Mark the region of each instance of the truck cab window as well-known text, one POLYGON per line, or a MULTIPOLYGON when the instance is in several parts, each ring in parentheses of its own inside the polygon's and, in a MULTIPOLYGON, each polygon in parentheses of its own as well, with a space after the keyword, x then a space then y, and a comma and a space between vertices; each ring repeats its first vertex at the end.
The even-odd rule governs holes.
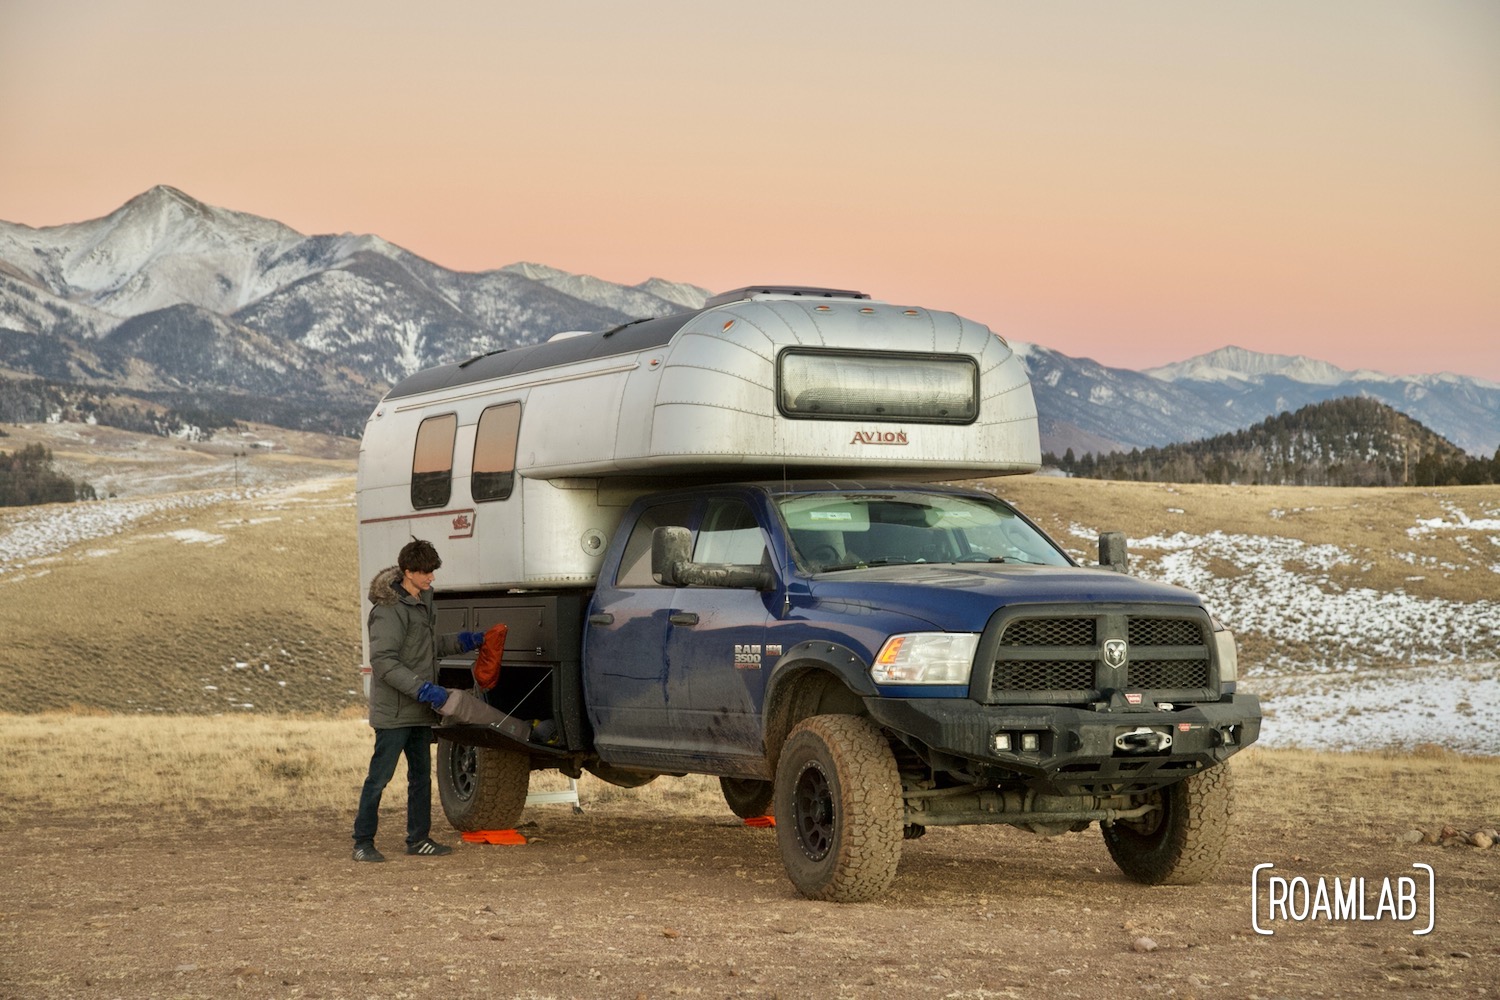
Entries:
POLYGON ((444 506, 450 498, 454 447, 457 424, 456 414, 445 414, 424 419, 418 429, 414 451, 411 482, 411 502, 413 507, 419 509, 444 506))
POLYGON ((652 533, 656 527, 671 526, 689 526, 695 505, 691 500, 653 506, 642 513, 626 543, 616 578, 616 586, 624 588, 661 587, 651 572, 652 533))
POLYGON ((480 502, 508 499, 514 489, 514 473, 521 409, 520 403, 512 402, 486 408, 481 415, 477 427, 470 490, 473 501, 480 502))
POLYGON ((710 501, 697 537, 692 561, 700 563, 760 565, 767 556, 764 534, 747 504, 739 500, 716 499, 710 501))

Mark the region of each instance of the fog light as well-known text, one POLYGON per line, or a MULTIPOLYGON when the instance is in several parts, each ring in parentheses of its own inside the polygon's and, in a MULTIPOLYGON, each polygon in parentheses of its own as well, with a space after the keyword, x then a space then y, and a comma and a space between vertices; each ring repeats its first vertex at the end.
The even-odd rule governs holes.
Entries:
POLYGON ((996 733, 992 738, 993 749, 997 752, 1009 752, 1011 749, 1011 739, 1009 733, 996 733))
POLYGON ((1021 736, 1021 749, 1025 752, 1034 752, 1039 750, 1040 743, 1039 734, 1035 733, 1023 733, 1021 736))

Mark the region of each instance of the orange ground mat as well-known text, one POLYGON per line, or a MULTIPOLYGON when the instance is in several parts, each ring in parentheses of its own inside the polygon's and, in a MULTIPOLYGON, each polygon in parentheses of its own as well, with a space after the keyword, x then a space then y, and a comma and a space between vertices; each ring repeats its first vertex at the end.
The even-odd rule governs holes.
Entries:
POLYGON ((473 843, 482 843, 506 845, 523 845, 528 842, 525 836, 513 829, 501 830, 470 831, 461 833, 461 839, 466 842, 473 843))
POLYGON ((768 815, 745 819, 744 824, 751 827, 773 827, 776 825, 774 816, 768 815))

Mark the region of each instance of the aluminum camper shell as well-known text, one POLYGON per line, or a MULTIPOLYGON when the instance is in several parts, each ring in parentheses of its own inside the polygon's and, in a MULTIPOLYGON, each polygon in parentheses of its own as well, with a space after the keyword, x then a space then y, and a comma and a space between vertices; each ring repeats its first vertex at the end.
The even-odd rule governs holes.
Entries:
POLYGON ((589 587, 625 507, 640 494, 678 484, 728 479, 870 475, 926 481, 1035 471, 1040 461, 1035 405, 1024 366, 1005 341, 985 326, 951 313, 874 301, 858 292, 758 286, 716 296, 702 310, 640 321, 598 333, 562 335, 540 344, 420 371, 392 388, 368 420, 359 455, 358 488, 361 578, 393 562, 398 548, 414 535, 435 542, 444 561, 437 585, 443 591, 589 587), (503 424, 500 447, 480 431, 481 421, 503 424))

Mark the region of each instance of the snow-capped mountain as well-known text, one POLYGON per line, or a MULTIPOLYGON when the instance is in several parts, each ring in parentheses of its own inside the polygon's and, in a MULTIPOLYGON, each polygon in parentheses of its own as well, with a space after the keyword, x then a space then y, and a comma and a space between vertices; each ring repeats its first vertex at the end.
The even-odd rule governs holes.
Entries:
MULTIPOLYGON (((702 306, 707 289, 654 277, 632 287, 529 262, 478 273, 449 270, 374 235, 304 235, 276 221, 204 204, 165 185, 144 192, 102 219, 43 228, 0 222, 0 378, 38 376, 62 383, 123 390, 169 406, 208 400, 225 416, 274 413, 278 405, 296 404, 301 427, 325 413, 330 427, 354 428, 384 387, 418 369, 496 349, 536 343, 559 331, 595 329, 702 306)), ((1247 427, 1271 415, 1338 396, 1368 395, 1414 417, 1472 453, 1488 456, 1500 445, 1500 385, 1454 375, 1402 378, 1368 371, 1346 372, 1320 361, 1229 348, 1145 372, 1113 368, 1013 340, 1031 372, 1045 450, 1096 453, 1199 439, 1247 427)))
POLYGON ((1010 341, 1028 369, 1037 406, 1043 450, 1061 455, 1070 448, 1080 455, 1089 452, 1098 454, 1212 436, 1241 426, 1232 415, 1220 413, 1213 404, 1175 386, 1136 371, 1107 367, 1087 358, 1079 359, 1033 344, 1010 341))
POLYGON ((1144 370, 1145 374, 1166 381, 1192 380, 1210 382, 1249 381, 1261 376, 1279 375, 1294 381, 1312 384, 1337 385, 1354 379, 1395 380, 1392 376, 1366 370, 1351 373, 1326 362, 1305 357, 1262 353, 1235 346, 1228 346, 1181 362, 1144 370))
POLYGON ((1352 395, 1379 400, 1423 423, 1472 454, 1489 458, 1500 446, 1500 384, 1452 374, 1425 375, 1400 377, 1368 370, 1348 371, 1308 357, 1258 353, 1237 347, 1228 347, 1178 363, 1148 370, 1144 373, 1194 396, 1231 423, 1230 430, 1246 427, 1268 415, 1296 410, 1305 405, 1352 395))
POLYGON ((646 315, 662 315, 701 304, 710 294, 704 289, 654 278, 633 288, 533 264, 480 273, 450 271, 371 234, 305 236, 278 222, 207 205, 164 185, 136 197, 105 218, 41 229, 0 221, 0 369, 57 380, 172 394, 201 391, 342 399, 366 408, 382 387, 424 367, 504 347, 536 342, 559 330, 601 328, 646 315))

